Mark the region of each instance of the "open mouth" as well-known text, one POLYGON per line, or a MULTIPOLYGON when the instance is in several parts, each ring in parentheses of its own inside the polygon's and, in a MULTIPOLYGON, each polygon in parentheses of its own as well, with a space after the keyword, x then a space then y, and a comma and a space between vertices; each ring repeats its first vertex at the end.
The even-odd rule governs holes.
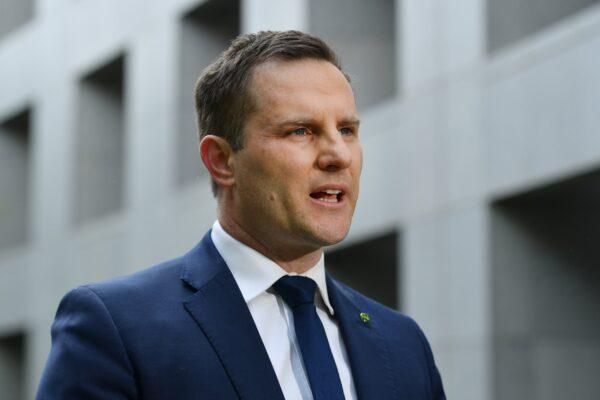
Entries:
POLYGON ((326 189, 321 191, 317 191, 310 194, 310 197, 323 202, 328 203, 336 203, 341 202, 345 194, 342 190, 336 189, 326 189))

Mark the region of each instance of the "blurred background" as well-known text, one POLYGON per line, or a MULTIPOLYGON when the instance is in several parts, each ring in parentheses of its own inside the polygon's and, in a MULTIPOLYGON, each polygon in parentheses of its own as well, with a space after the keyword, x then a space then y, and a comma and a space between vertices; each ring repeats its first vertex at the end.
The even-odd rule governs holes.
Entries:
POLYGON ((198 242, 217 216, 209 180, 198 157, 192 88, 199 73, 241 32, 295 28, 319 35, 338 51, 353 83, 363 123, 361 134, 365 158, 360 199, 350 234, 343 243, 328 250, 326 263, 333 274, 371 296, 414 317, 429 337, 450 400, 597 399, 600 392, 600 51, 600 0, 176 0, 151 2, 139 0, 0 0, 0 399, 7 400, 32 399, 50 347, 50 326, 61 296, 74 286, 132 272, 183 253, 198 242))

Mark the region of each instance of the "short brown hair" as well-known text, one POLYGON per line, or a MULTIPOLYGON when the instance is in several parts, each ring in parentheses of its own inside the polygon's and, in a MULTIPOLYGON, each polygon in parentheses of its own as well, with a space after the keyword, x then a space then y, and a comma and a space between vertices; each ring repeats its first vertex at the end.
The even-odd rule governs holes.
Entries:
MULTIPOLYGON (((244 148, 244 125, 254 106, 248 87, 253 69, 257 66, 271 60, 291 61, 305 59, 314 59, 328 61, 343 72, 339 59, 333 50, 322 40, 316 37, 299 31, 291 30, 287 31, 263 31, 255 33, 238 35, 220 57, 203 71, 196 84, 195 91, 195 98, 199 138, 201 139, 206 135, 211 134, 222 137, 228 142, 234 152, 244 148)), ((217 186, 213 179, 212 184, 213 194, 216 194, 217 186)))

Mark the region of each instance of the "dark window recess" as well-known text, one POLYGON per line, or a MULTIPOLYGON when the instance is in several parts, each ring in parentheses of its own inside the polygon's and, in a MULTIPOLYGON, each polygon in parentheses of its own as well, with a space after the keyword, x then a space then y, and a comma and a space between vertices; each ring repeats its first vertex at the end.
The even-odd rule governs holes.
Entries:
POLYGON ((351 78, 358 109, 364 109, 373 106, 396 95, 397 87, 397 63, 396 22, 396 0, 309 0, 309 31, 322 39, 340 56, 344 70, 351 78))
POLYGON ((34 11, 34 4, 33 0, 0 0, 0 40, 30 21, 32 19, 34 11))
POLYGON ((600 356, 600 255, 600 170, 596 170, 497 201, 493 204, 491 229, 493 318, 494 344, 495 398, 499 400, 523 398, 562 398, 594 399, 600 391, 596 362, 600 356))
POLYGON ((327 269, 332 276, 367 296, 372 298, 392 308, 399 308, 398 302, 399 297, 398 288, 398 235, 395 231, 375 238, 327 252, 325 258, 327 269))
POLYGON ((118 210, 123 205, 125 152, 125 56, 120 56, 105 64, 83 78, 79 87, 78 116, 75 142, 76 146, 75 156, 76 160, 75 177, 74 222, 80 224, 118 210))
POLYGON ((29 206, 30 164, 30 110, 26 109, 0 123, 0 250, 26 243, 28 236, 29 206))
POLYGON ((21 400, 25 399, 24 395, 25 377, 25 335, 21 333, 0 338, 0 390, 2 400, 21 400))
POLYGON ((198 152, 198 135, 195 111, 195 104, 194 91, 196 82, 204 68, 214 61, 229 45, 231 41, 239 34, 240 18, 240 9, 239 0, 210 0, 191 10, 182 17, 179 35, 179 75, 178 79, 177 152, 176 178, 178 186, 184 186, 196 180, 201 176, 207 176, 198 152))
POLYGON ((487 53, 493 53, 536 33, 600 1, 598 0, 487 0, 487 53))

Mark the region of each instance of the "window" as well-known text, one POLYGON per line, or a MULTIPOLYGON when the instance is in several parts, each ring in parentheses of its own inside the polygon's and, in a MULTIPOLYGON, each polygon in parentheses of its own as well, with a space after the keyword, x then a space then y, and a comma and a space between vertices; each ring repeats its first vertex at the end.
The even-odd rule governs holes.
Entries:
POLYGON ((321 38, 332 47, 340 57, 345 71, 351 77, 358 108, 363 109, 374 105, 395 95, 397 90, 396 73, 395 0, 330 0, 326 1, 318 0, 310 0, 309 5, 309 18, 310 32, 321 38))
POLYGON ((210 0, 195 8, 183 16, 180 31, 180 69, 178 85, 178 110, 177 121, 178 125, 176 178, 178 185, 183 186, 206 174, 198 152, 198 135, 196 121, 194 92, 195 84, 203 69, 216 59, 229 45, 231 41, 239 34, 240 19, 239 0, 210 0))
POLYGON ((76 151, 74 219, 77 225, 119 209, 123 203, 124 159, 125 155, 124 142, 124 118, 125 110, 124 81, 125 57, 119 56, 82 78, 79 90, 78 113, 76 136, 76 151))
POLYGON ((525 398, 562 399, 566 398, 593 399, 600 389, 600 383, 597 378, 597 361, 600 357, 600 247, 597 242, 600 235, 600 169, 499 201, 492 206, 492 279, 495 380, 496 400, 525 398))
POLYGON ((568 17, 593 4, 599 0, 546 0, 542 1, 532 0, 487 0, 487 47, 488 53, 493 53, 540 31, 563 19, 568 17))
POLYGON ((394 232, 327 252, 325 257, 327 269, 334 277, 365 295, 393 308, 399 308, 398 301, 399 297, 398 288, 398 269, 399 260, 397 248, 398 244, 398 234, 394 232))
POLYGON ((0 122, 0 249, 22 244, 27 241, 28 233, 29 207, 30 165, 30 110, 26 109, 0 122))
POLYGON ((33 0, 0 0, 0 39, 15 30, 29 21, 33 15, 33 6, 34 8, 33 0))
POLYGON ((0 390, 3 400, 24 400, 25 372, 25 336, 21 333, 0 337, 0 390))

